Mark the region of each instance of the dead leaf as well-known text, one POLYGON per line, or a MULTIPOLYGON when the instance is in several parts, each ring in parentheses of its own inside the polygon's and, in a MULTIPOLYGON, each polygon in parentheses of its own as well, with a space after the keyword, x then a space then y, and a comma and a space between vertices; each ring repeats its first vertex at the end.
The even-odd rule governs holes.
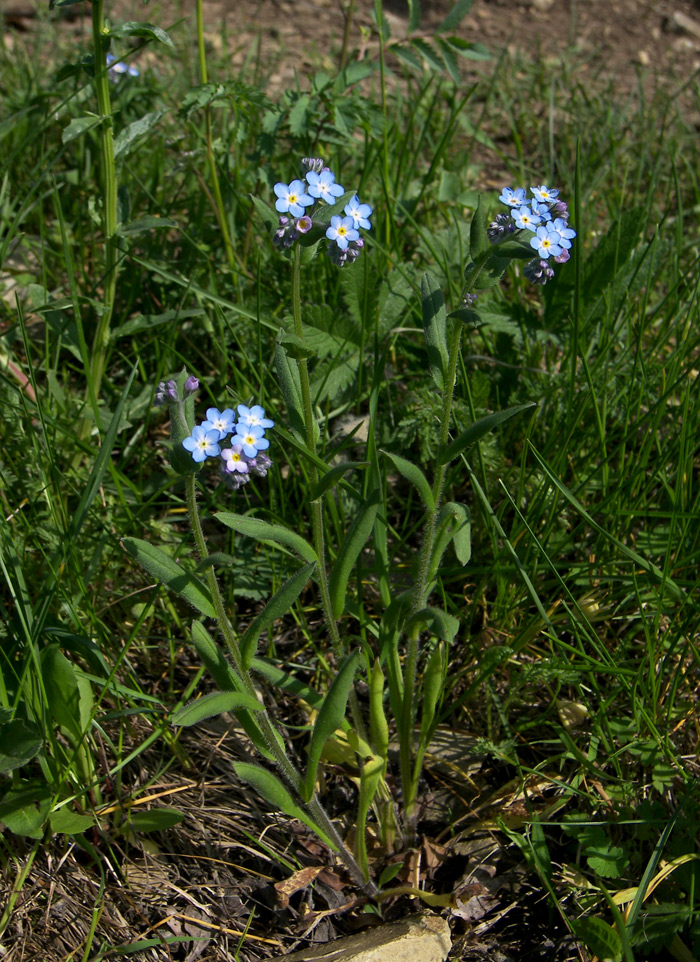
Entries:
POLYGON ((277 895, 278 904, 281 909, 286 909, 289 904, 289 898, 295 893, 308 887, 324 869, 324 866, 309 866, 294 873, 286 879, 274 884, 277 895))

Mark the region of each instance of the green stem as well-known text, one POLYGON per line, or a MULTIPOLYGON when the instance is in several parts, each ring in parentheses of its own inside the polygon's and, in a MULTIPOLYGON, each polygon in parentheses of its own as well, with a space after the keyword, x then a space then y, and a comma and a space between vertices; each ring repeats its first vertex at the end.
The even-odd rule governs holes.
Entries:
MULTIPOLYGON (((330 595, 325 553, 325 537, 322 499, 318 499, 311 504, 311 518, 313 542, 318 560, 317 571, 322 606, 334 653, 339 661, 348 651, 348 644, 342 640, 333 611, 330 595)), ((307 448, 316 455, 316 422, 313 410, 307 359, 301 356, 298 360, 307 448)), ((295 334, 303 343, 304 337, 302 320, 301 297, 301 247, 297 244, 294 249, 292 268, 292 308, 295 334)), ((353 689, 350 694, 349 701, 354 726, 357 733, 362 739, 367 740, 367 734, 356 691, 353 689)), ((314 488, 318 481, 318 470, 313 460, 310 466, 311 483, 314 488)))
MULTIPOLYGON (((235 254, 230 235, 219 182, 213 146, 210 110, 208 105, 204 108, 205 118, 205 131, 207 155, 215 213, 224 243, 225 252, 229 268, 233 271, 236 265, 235 254)), ((204 33, 203 0, 196 0, 196 16, 200 78, 202 84, 206 84, 208 79, 204 33)))
POLYGON ((102 121, 99 128, 101 142, 100 161, 104 209, 103 214, 103 228, 105 243, 105 263, 103 307, 94 336, 90 374, 94 396, 99 397, 101 383, 104 374, 111 322, 114 306, 118 270, 117 223, 117 176, 114 155, 113 122, 106 58, 107 48, 107 37, 104 20, 104 0, 95 0, 92 4, 92 16, 95 88, 99 115, 102 121))
MULTIPOLYGON (((213 567, 207 565, 206 576, 218 621, 237 674, 249 695, 257 696, 250 673, 244 666, 236 634, 226 611, 225 605, 213 567)), ((337 847, 338 853, 355 883, 373 895, 377 892, 372 882, 368 883, 360 868, 315 794, 304 804, 308 812, 337 847)), ((281 774, 298 796, 302 798, 303 778, 287 755, 281 743, 281 739, 267 711, 263 709, 254 716, 258 726, 281 774)), ((196 475, 191 473, 186 476, 186 498, 188 513, 197 549, 202 560, 209 555, 196 502, 196 475)))
MULTIPOLYGON (((405 811, 410 823, 415 816, 415 807, 420 770, 415 773, 412 763, 413 749, 413 721, 419 652, 420 626, 415 624, 408 636, 404 676, 404 692, 401 709, 400 732, 400 768, 405 811)), ((428 574, 434 545, 435 534, 448 464, 438 466, 432 488, 434 507, 427 515, 424 536, 418 560, 418 573, 410 614, 414 614, 426 605, 429 594, 428 574)), ((462 329, 461 323, 455 320, 450 341, 448 370, 443 402, 438 450, 443 451, 448 441, 462 329)))

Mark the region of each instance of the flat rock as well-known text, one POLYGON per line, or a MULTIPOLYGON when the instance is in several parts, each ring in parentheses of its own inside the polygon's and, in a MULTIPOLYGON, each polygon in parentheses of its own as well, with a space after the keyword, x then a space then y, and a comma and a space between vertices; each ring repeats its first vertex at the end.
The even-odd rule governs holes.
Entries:
POLYGON ((412 916, 401 921, 366 930, 360 934, 338 939, 324 945, 310 947, 290 955, 278 957, 270 962, 343 962, 445 962, 452 945, 447 921, 439 916, 425 913, 419 916, 412 916))

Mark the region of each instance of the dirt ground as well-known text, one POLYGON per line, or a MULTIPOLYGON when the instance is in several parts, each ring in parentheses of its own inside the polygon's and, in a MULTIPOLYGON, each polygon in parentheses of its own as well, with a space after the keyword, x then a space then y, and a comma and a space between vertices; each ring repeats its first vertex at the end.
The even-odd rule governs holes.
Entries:
MULTIPOLYGON (((495 53, 505 48, 538 57, 554 57, 573 46, 594 75, 603 72, 617 79, 625 90, 637 82, 637 78, 683 81, 700 70, 700 0, 474 0, 471 10, 455 32, 467 40, 482 43, 495 53)), ((205 21, 209 44, 220 53, 225 35, 232 64, 240 62, 259 46, 264 60, 273 66, 271 88, 284 87, 318 67, 333 68, 341 45, 345 22, 343 11, 351 5, 350 0, 204 0, 205 21)), ((113 19, 148 20, 166 28, 176 23, 178 33, 188 21, 194 34, 195 4, 184 0, 166 4, 161 0, 106 0, 107 15, 113 19)), ((46 9, 48 0, 0 0, 0 7, 5 21, 4 42, 12 45, 14 32, 31 31, 37 8, 46 9)), ((350 56, 361 58, 372 52, 371 23, 374 0, 355 0, 350 33, 350 56)), ((385 0, 384 7, 394 42, 406 36, 408 25, 406 0, 385 0)), ((430 35, 453 4, 448 0, 422 0, 421 34, 430 35)), ((62 8, 67 30, 89 32, 89 3, 62 8)))

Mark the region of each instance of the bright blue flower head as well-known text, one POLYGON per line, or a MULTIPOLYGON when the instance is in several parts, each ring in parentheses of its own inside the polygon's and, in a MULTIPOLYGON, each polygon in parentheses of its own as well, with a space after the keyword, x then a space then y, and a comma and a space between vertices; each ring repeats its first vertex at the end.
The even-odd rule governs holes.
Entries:
POLYGON ((265 450, 269 447, 269 441, 264 438, 264 429, 259 426, 250 426, 239 423, 236 428, 235 442, 241 444, 243 448, 243 453, 249 458, 255 458, 258 451, 265 450))
POLYGON ((350 215, 342 218, 338 215, 331 216, 331 225, 326 231, 326 236, 329 240, 334 241, 341 250, 346 250, 350 241, 357 241, 359 238, 359 232, 354 226, 354 220, 350 215))
POLYGON ((259 405, 255 405, 250 408, 242 404, 237 407, 239 418, 238 427, 259 427, 265 429, 274 427, 274 422, 265 417, 265 410, 259 405))
POLYGON ((288 185, 280 182, 274 185, 274 191, 278 198, 275 204, 276 210, 281 213, 289 212, 293 217, 302 217, 304 214, 304 208, 313 205, 314 201, 312 197, 305 193, 305 184, 299 179, 293 181, 288 185))
POLYGON ((353 219, 355 228, 371 229, 371 225, 369 218, 372 213, 372 209, 370 205, 366 204, 361 204, 357 195, 355 195, 344 208, 344 213, 353 219))
POLYGON ((513 190, 510 188, 504 188, 499 196, 499 200, 506 205, 513 207, 520 207, 527 202, 527 196, 524 188, 520 188, 513 190))
POLYGON ((552 228, 552 224, 548 223, 537 228, 536 236, 530 238, 530 244, 537 252, 540 258, 547 260, 550 256, 555 257, 561 254, 562 250, 560 233, 552 228))
POLYGON ((208 431, 217 431, 219 435, 218 440, 223 440, 225 437, 233 432, 235 416, 232 409, 227 409, 222 412, 214 407, 207 409, 207 419, 202 423, 202 427, 208 431))
POLYGON ((560 236, 559 245, 567 250, 571 248, 571 241, 576 235, 576 231, 568 226, 567 222, 561 218, 556 218, 552 223, 552 229, 558 232, 560 236))
POLYGON ((306 175, 306 179, 309 186, 308 190, 310 195, 315 198, 320 198, 330 204, 334 202, 335 198, 342 196, 344 192, 344 188, 335 182, 334 174, 330 170, 326 169, 318 173, 313 170, 309 170, 306 175))
POLYGON ((218 443, 220 433, 216 430, 208 430, 201 426, 197 426, 192 430, 192 435, 184 439, 182 443, 184 448, 192 453, 193 460, 196 462, 202 462, 209 457, 217 457, 220 453, 220 447, 218 443))
POLYGON ((542 220, 542 217, 531 208, 525 205, 517 209, 511 209, 511 216, 514 220, 517 228, 530 230, 534 232, 542 220))
POLYGON ((553 203, 559 194, 559 189, 549 189, 546 185, 542 185, 539 187, 530 187, 531 191, 536 200, 542 203, 553 203))

